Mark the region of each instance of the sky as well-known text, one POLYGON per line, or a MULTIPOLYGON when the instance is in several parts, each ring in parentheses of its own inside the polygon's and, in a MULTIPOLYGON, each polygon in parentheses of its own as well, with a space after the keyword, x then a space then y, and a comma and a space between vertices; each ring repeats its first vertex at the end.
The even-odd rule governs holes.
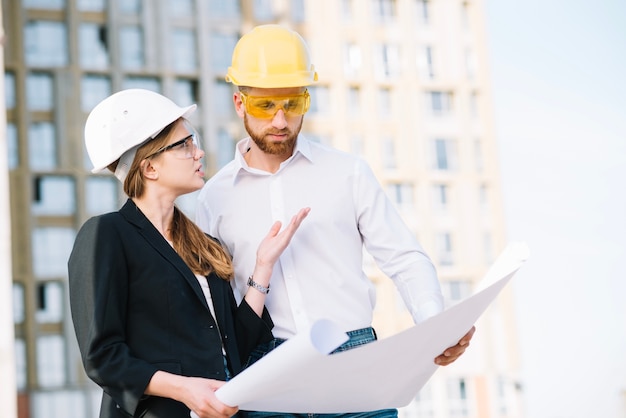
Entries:
POLYGON ((526 413, 528 418, 626 418, 626 277, 623 264, 626 259, 626 51, 626 1, 622 0, 485 0, 489 59, 507 232, 509 241, 525 241, 530 249, 530 257, 511 282, 515 296, 526 413))

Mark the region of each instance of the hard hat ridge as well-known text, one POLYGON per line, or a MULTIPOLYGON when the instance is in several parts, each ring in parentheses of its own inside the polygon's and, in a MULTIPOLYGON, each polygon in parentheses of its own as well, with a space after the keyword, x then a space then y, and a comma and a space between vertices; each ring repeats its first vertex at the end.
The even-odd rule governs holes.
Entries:
POLYGON ((238 86, 244 86, 264 88, 275 88, 309 86, 318 80, 318 76, 314 66, 311 62, 308 48, 303 38, 296 32, 275 24, 257 26, 239 40, 233 52, 232 59, 232 64, 228 69, 226 81, 238 86))

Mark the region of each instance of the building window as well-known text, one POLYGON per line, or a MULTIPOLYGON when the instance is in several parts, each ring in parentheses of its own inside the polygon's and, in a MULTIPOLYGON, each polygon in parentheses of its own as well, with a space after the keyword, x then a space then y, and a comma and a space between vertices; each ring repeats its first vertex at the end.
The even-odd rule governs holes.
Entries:
POLYGON ((49 122, 31 123, 28 133, 29 159, 29 165, 31 169, 44 171, 53 169, 57 166, 56 147, 56 132, 53 123, 49 122))
POLYGON ((471 26, 470 10, 470 6, 468 2, 464 2, 462 3, 461 14, 461 26, 466 32, 470 30, 471 26))
POLYGON ((382 164, 384 169, 393 170, 397 168, 397 163, 395 147, 395 140, 391 137, 384 137, 381 142, 382 164))
POLYGON ((465 379, 461 378, 450 378, 447 382, 448 401, 449 413, 449 417, 467 417, 469 416, 467 388, 465 379))
POLYGON ((330 97, 330 93, 328 87, 319 85, 314 86, 307 87, 311 97, 311 103, 309 113, 313 115, 326 115, 331 112, 330 105, 331 107, 330 97))
POLYGON ((437 258, 441 266, 450 266, 454 264, 453 248, 452 235, 448 232, 438 232, 435 237, 435 242, 437 258))
POLYGON ((438 138, 433 141, 433 151, 432 153, 433 157, 431 167, 436 170, 451 171, 456 170, 457 166, 456 159, 456 145, 454 141, 449 139, 444 139, 438 138))
POLYGON ((344 46, 344 74, 349 77, 358 75, 360 71, 362 64, 362 60, 361 49, 357 44, 353 43, 349 43, 344 46))
POLYGON ((350 22, 352 21, 354 17, 353 4, 353 0, 341 0, 341 12, 342 20, 346 22, 350 22))
POLYGON ((237 42, 237 37, 233 34, 227 34, 216 32, 210 34, 210 49, 211 65, 217 73, 221 73, 226 74, 229 66, 231 65, 232 53, 237 42))
POLYGON ((474 80, 478 71, 477 66, 478 68, 477 60, 474 51, 470 48, 466 48, 464 53, 465 57, 466 76, 468 80, 474 80))
POLYGON ((36 67, 40 66, 53 67, 61 67, 67 65, 68 61, 68 43, 66 26, 62 22, 48 21, 28 21, 25 26, 25 60, 27 65, 36 67))
POLYGON ((106 0, 78 0, 77 3, 78 9, 82 11, 101 12, 105 10, 106 0))
POLYGON ((235 153, 235 141, 226 129, 220 128, 218 131, 218 137, 217 160, 218 168, 222 168, 224 166, 232 160, 235 153))
POLYGON ((485 258, 485 264, 490 265, 494 262, 495 258, 493 244, 493 240, 491 232, 485 232, 483 236, 483 243, 485 258))
POLYGON ((387 80, 399 75, 400 73, 400 54, 398 45, 385 44, 381 44, 376 47, 377 55, 375 62, 376 76, 380 79, 387 80))
POLYGON ((121 13, 126 14, 139 14, 141 11, 141 6, 142 0, 118 0, 118 7, 121 13))
POLYGON ((442 281, 441 286, 446 308, 470 296, 472 291, 471 286, 471 282, 466 280, 450 280, 448 281, 442 281))
POLYGON ((353 119, 357 119, 361 117, 361 93, 359 88, 353 86, 348 89, 347 104, 347 112, 349 116, 353 119))
POLYGON ((145 89, 159 93, 161 92, 161 84, 157 78, 147 77, 128 77, 123 80, 122 85, 123 89, 137 88, 141 89, 145 89))
POLYGON ((26 79, 26 86, 27 106, 29 111, 50 111, 54 109, 54 95, 53 80, 51 74, 47 73, 30 73, 26 79))
POLYGON ((16 94, 15 79, 15 75, 11 72, 5 71, 4 79, 5 87, 5 105, 7 110, 15 109, 16 104, 16 94))
POLYGON ((241 16, 240 5, 240 1, 210 0, 208 4, 209 11, 209 15, 214 18, 227 19, 235 19, 241 16))
POLYGON ((196 80, 186 79, 176 79, 174 86, 174 91, 173 98, 176 103, 181 106, 188 106, 194 104, 198 104, 198 84, 196 80))
POLYGON ((12 170, 16 169, 19 165, 19 147, 18 134, 16 125, 12 123, 7 123, 7 142, 8 164, 8 169, 12 170))
POLYGON ((14 324, 20 324, 24 322, 25 316, 24 286, 22 284, 14 282, 12 286, 13 317, 14 324))
POLYGON ((291 16, 292 22, 297 23, 301 23, 306 20, 305 7, 304 0, 291 0, 291 16))
POLYGON ((34 275, 38 278, 45 279, 63 277, 67 276, 67 261, 71 252, 75 236, 74 230, 70 228, 60 227, 36 227, 32 232, 33 269, 34 275))
POLYGON ((215 115, 221 118, 228 119, 234 116, 233 91, 231 85, 223 81, 213 83, 214 88, 212 96, 212 105, 215 115))
POLYGON ((65 0, 24 0, 24 6, 27 8, 45 9, 50 10, 61 10, 65 5, 65 0))
POLYGON ((416 61, 418 74, 422 79, 426 80, 430 80, 435 78, 435 67, 433 53, 433 47, 428 45, 418 47, 416 61))
POLYGON ((469 100, 469 105, 470 115, 473 119, 477 119, 479 115, 479 110, 478 93, 474 91, 470 93, 469 100))
POLYGON ((390 117, 393 113, 392 105, 393 106, 391 89, 387 88, 379 88, 377 92, 378 99, 377 101, 378 115, 382 117, 386 118, 390 117))
POLYGON ((396 0, 371 0, 374 19, 375 22, 382 23, 389 23, 395 21, 397 15, 396 6, 396 0))
POLYGON ((80 64, 83 68, 92 69, 106 69, 109 64, 109 58, 107 32, 106 26, 93 23, 82 23, 79 27, 79 52, 80 64))
POLYGON ((173 57, 172 58, 173 68, 175 71, 188 73, 196 71, 198 66, 196 40, 193 30, 183 29, 174 29, 172 32, 173 57))
POLYGON ((431 4, 430 0, 415 0, 416 8, 416 20, 423 25, 429 25, 431 18, 431 4))
POLYGON ((118 196, 120 184, 117 179, 111 176, 104 177, 88 177, 85 184, 85 205, 88 216, 93 216, 117 210, 120 204, 118 196))
POLYGON ((474 141, 474 153, 475 169, 477 173, 482 173, 484 169, 484 164, 483 151, 482 142, 478 139, 474 141))
POLYGON ((435 415, 434 399, 432 385, 429 383, 422 387, 411 403, 407 406, 401 409, 402 415, 406 418, 433 418, 435 415))
POLYGON ((413 184, 408 182, 401 182, 399 183, 392 183, 388 184, 386 188, 386 192, 391 201, 395 204, 398 209, 410 209, 414 207, 414 203, 413 184))
POLYGON ((59 323, 63 321, 64 313, 64 290, 62 284, 59 282, 49 282, 45 283, 38 283, 37 288, 37 308, 35 316, 38 323, 59 323))
POLYGON ((194 0, 169 0, 169 7, 168 9, 171 17, 181 17, 186 18, 194 16, 194 0))
POLYGON ((484 215, 488 215, 490 212, 490 207, 489 190, 487 186, 488 185, 482 184, 479 187, 478 196, 479 194, 479 206, 481 211, 484 215))
POLYGON ((34 179, 33 192, 32 214, 38 216, 68 216, 76 213, 75 188, 74 178, 67 176, 36 176, 34 179))
POLYGON ((269 22, 273 20, 276 16, 273 6, 273 0, 254 0, 253 11, 254 19, 259 22, 269 22))
POLYGON ((36 349, 37 378, 40 387, 45 388, 49 388, 63 386, 66 382, 65 359, 65 343, 62 335, 45 335, 37 338, 36 349))
POLYGON ((451 92, 443 91, 431 91, 426 93, 426 98, 428 106, 431 110, 432 114, 436 116, 446 116, 452 114, 453 104, 453 96, 451 92))
POLYGON ((449 186, 445 184, 436 184, 432 186, 433 209, 435 213, 444 213, 448 211, 450 202, 449 190, 449 186))
POLYGON ((108 77, 97 75, 84 75, 81 80, 81 108, 84 112, 88 113, 99 103, 112 93, 111 81, 108 77))
POLYGON ((16 385, 18 390, 22 391, 26 388, 27 382, 27 364, 26 345, 24 340, 20 338, 15 338, 14 344, 15 352, 16 378, 16 385))
POLYGON ((120 60, 122 68, 129 70, 135 70, 143 68, 145 64, 143 32, 140 26, 124 26, 120 28, 119 36, 120 42, 120 60))

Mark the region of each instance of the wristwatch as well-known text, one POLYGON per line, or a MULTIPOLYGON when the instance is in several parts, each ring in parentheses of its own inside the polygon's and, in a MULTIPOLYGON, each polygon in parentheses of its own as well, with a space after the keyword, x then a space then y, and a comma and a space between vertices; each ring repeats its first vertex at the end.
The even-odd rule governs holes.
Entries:
POLYGON ((270 290, 269 285, 265 287, 257 283, 253 280, 253 276, 250 276, 247 281, 247 285, 254 288, 260 292, 264 294, 268 294, 270 290))

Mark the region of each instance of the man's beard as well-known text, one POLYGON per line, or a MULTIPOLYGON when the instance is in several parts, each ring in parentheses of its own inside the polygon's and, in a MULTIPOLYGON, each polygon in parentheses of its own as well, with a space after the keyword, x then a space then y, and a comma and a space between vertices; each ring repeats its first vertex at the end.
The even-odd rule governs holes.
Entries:
POLYGON ((244 114, 244 126, 250 137, 255 143, 260 150, 267 154, 276 155, 286 155, 290 156, 293 152, 297 138, 302 126, 303 118, 300 119, 300 123, 293 132, 288 128, 277 130, 271 128, 264 132, 254 131, 249 125, 247 117, 247 114, 244 114), (287 134, 287 138, 279 142, 273 142, 266 139, 266 136, 271 134, 276 135, 276 134, 281 135, 287 134))

